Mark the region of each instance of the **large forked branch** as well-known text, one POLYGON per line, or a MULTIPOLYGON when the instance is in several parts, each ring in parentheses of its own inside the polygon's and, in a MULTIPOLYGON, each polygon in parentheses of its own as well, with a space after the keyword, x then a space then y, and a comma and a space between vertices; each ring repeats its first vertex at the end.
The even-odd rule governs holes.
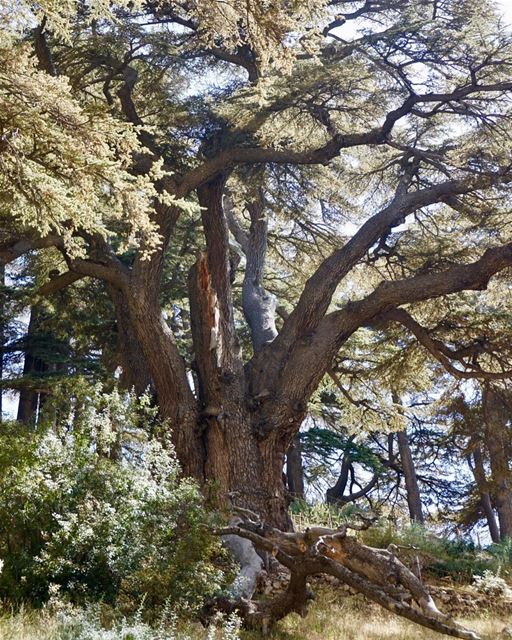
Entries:
POLYGON ((337 351, 339 347, 354 330, 369 323, 379 314, 408 303, 412 303, 466 290, 485 290, 492 276, 506 268, 512 266, 512 242, 502 246, 487 249, 480 259, 471 263, 454 265, 444 270, 395 281, 384 281, 369 295, 361 300, 349 303, 339 310, 328 314, 319 325, 317 332, 318 340, 337 351))
POLYGON ((400 185, 390 204, 368 219, 348 242, 325 259, 307 282, 296 306, 286 321, 272 348, 276 350, 287 349, 303 334, 315 329, 326 312, 337 287, 342 280, 377 241, 393 226, 400 222, 408 215, 423 207, 444 201, 447 196, 466 193, 490 186, 494 183, 506 182, 512 178, 509 174, 496 173, 471 177, 464 180, 449 180, 434 186, 409 193, 403 193, 400 185))
MULTIPOLYGON (((420 275, 402 280, 382 282, 372 293, 360 300, 348 303, 341 309, 328 314, 321 320, 316 329, 306 339, 297 341, 288 353, 283 365, 279 370, 278 388, 275 395, 276 403, 282 402, 281 395, 286 392, 289 406, 300 410, 316 387, 346 340, 361 327, 374 324, 378 316, 402 305, 434 298, 466 290, 484 290, 493 275, 506 268, 512 266, 512 243, 488 249, 479 260, 468 264, 455 265, 442 271, 420 275)), ((278 408, 270 401, 267 410, 271 412, 278 408)))
MULTIPOLYGON (((478 378, 490 380, 496 380, 512 377, 512 370, 497 372, 484 371, 477 366, 473 365, 471 371, 467 371, 461 370, 453 365, 452 360, 456 360, 467 366, 469 366, 459 354, 437 339, 432 338, 428 330, 419 323, 408 313, 403 309, 393 309, 380 316, 379 320, 383 322, 392 321, 400 323, 412 333, 421 345, 427 349, 429 353, 443 365, 447 371, 456 377, 464 379, 471 379, 478 378)), ((464 348, 463 352, 465 355, 468 350, 464 348)))

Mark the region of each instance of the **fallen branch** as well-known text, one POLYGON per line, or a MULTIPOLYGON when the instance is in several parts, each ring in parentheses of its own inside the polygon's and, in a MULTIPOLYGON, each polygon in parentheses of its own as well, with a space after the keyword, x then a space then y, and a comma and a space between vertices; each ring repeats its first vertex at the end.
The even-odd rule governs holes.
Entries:
MULTIPOLYGON (((333 576, 391 612, 437 632, 466 640, 479 640, 479 635, 458 624, 438 609, 428 591, 419 578, 398 559, 392 550, 374 549, 359 542, 355 537, 347 535, 347 528, 360 528, 347 525, 335 530, 322 527, 309 528, 302 532, 290 533, 281 531, 257 521, 252 513, 249 521, 238 518, 227 527, 216 529, 215 534, 249 541, 258 551, 270 554, 290 571, 290 579, 286 590, 272 599, 259 601, 252 599, 252 594, 225 601, 223 608, 231 610, 237 609, 248 626, 260 628, 265 633, 279 620, 293 611, 305 615, 311 595, 306 582, 309 576, 323 573, 333 576), (410 601, 415 601, 420 609, 411 606, 410 601)), ((237 510, 240 515, 250 515, 237 510)))

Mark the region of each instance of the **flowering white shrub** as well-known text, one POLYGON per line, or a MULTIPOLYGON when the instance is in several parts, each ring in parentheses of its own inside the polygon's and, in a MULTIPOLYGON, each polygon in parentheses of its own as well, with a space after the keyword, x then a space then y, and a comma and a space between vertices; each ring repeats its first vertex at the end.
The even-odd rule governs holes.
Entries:
POLYGON ((482 576, 476 574, 473 578, 473 584, 476 590, 487 595, 506 597, 512 597, 512 590, 504 579, 499 576, 499 572, 496 574, 489 570, 485 570, 482 576))
POLYGON ((143 622, 140 611, 130 619, 125 618, 111 622, 107 627, 102 621, 101 611, 99 605, 95 605, 82 609, 66 607, 59 614, 58 640, 240 640, 240 619, 234 614, 227 617, 218 616, 207 629, 194 629, 193 637, 188 630, 180 628, 176 615, 170 614, 162 616, 158 623, 152 626, 143 622))
POLYGON ((174 609, 192 611, 221 588, 225 576, 213 561, 221 554, 219 541, 210 535, 200 493, 191 481, 179 477, 179 468, 172 447, 147 436, 156 425, 148 425, 148 412, 116 394, 105 395, 92 390, 86 407, 82 405, 79 418, 64 422, 44 432, 20 435, 19 425, 6 428, 0 438, 0 554, 5 564, 0 576, 0 598, 43 602, 57 592, 77 602, 94 598, 117 604, 129 612, 144 595, 148 609, 160 608, 170 598, 174 609), (120 452, 112 459, 111 444, 115 439, 120 452))

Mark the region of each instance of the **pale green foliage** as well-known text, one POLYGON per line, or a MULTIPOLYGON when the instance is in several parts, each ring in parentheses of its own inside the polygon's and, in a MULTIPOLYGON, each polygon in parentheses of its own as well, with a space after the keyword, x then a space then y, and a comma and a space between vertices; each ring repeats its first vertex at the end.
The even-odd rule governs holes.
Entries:
POLYGON ((152 198, 157 194, 149 179, 130 175, 127 168, 139 146, 134 128, 114 120, 105 111, 82 108, 72 96, 70 86, 65 78, 54 78, 36 69, 27 47, 2 39, 0 55, 0 217, 17 229, 32 229, 43 237, 51 233, 60 233, 68 250, 75 253, 80 252, 80 242, 70 237, 77 231, 107 234, 107 226, 116 220, 127 228, 126 244, 137 244, 142 237, 150 248, 158 243, 158 236, 149 218, 152 198))
MULTIPOLYGON (((266 69, 271 65, 288 71, 294 57, 293 49, 285 44, 287 34, 294 33, 296 39, 310 29, 322 14, 326 4, 326 0, 295 0, 278 3, 267 0, 195 0, 191 4, 191 12, 198 21, 203 31, 204 42, 211 45, 221 37, 226 47, 233 49, 245 43, 240 36, 243 32, 245 41, 254 48, 262 68, 266 69)), ((167 2, 163 0, 162 5, 166 6, 167 2)))
POLYGON ((117 0, 113 3, 109 0, 88 0, 84 3, 80 0, 39 0, 35 2, 28 2, 24 0, 18 0, 14 3, 7 0, 0 0, 0 21, 12 31, 20 33, 27 30, 44 21, 47 26, 60 38, 69 39, 71 26, 79 11, 91 21, 103 18, 114 19, 113 9, 129 7, 133 10, 139 6, 141 2, 130 0, 117 0))
POLYGON ((128 610, 145 595, 147 607, 159 609, 168 599, 174 607, 191 611, 221 587, 224 574, 212 564, 212 558, 221 551, 217 541, 208 534, 208 522, 198 490, 192 482, 178 477, 179 469, 172 449, 146 437, 152 416, 117 394, 109 396, 89 388, 89 407, 83 397, 78 409, 80 420, 74 420, 64 414, 56 431, 30 435, 17 435, 16 428, 4 429, 0 462, 0 556, 4 562, 0 583, 2 597, 44 601, 57 588, 77 601, 97 596, 109 602, 119 601, 128 610), (114 438, 118 444, 117 461, 111 459, 114 438))

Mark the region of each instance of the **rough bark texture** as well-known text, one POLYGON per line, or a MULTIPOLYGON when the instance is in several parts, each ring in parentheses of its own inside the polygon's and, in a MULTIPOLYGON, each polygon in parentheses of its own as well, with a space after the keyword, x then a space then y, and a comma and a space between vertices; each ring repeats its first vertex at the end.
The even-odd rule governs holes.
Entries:
POLYGON ((119 381, 120 386, 124 389, 133 389, 136 394, 140 395, 147 391, 151 392, 153 387, 151 372, 139 342, 135 334, 133 326, 129 321, 129 312, 127 302, 122 292, 111 285, 107 285, 108 292, 114 304, 116 319, 117 343, 117 363, 121 370, 119 381))
POLYGON ((204 450, 204 479, 213 482, 221 500, 236 494, 238 503, 255 510, 281 525, 289 525, 282 476, 284 448, 280 456, 274 447, 262 446, 254 429, 254 420, 246 396, 246 378, 234 323, 229 256, 229 231, 222 203, 224 179, 220 176, 198 190, 206 242, 206 251, 200 254, 189 278, 190 304, 194 345, 194 365, 198 379, 199 420, 204 450), (274 473, 268 474, 268 468, 274 473))
POLYGON ((303 500, 305 499, 304 474, 301 451, 301 443, 298 433, 293 439, 287 451, 286 460, 286 473, 288 490, 293 498, 297 498, 303 500))
POLYGON ((188 382, 185 365, 179 354, 172 334, 158 306, 145 296, 128 294, 126 300, 128 307, 130 320, 135 335, 149 367, 162 417, 168 420, 177 454, 185 474, 195 478, 201 483, 204 479, 202 452, 203 447, 197 424, 196 404, 188 382))

